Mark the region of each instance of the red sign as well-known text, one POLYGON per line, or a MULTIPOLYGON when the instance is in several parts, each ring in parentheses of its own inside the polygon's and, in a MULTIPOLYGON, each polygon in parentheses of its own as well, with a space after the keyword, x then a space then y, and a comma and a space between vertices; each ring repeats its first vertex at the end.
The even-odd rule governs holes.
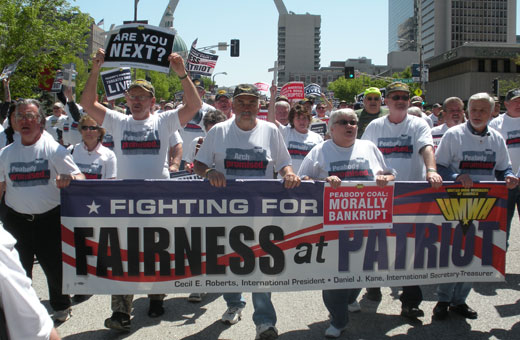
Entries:
POLYGON ((328 184, 325 186, 324 191, 323 209, 324 221, 323 225, 325 230, 345 230, 368 229, 386 229, 392 228, 393 214, 393 199, 394 189, 393 182, 382 188, 376 185, 375 182, 366 183, 342 182, 341 187, 334 189, 328 184))
POLYGON ((289 82, 283 86, 280 92, 280 95, 286 96, 289 100, 302 100, 305 98, 304 83, 302 82, 289 82))

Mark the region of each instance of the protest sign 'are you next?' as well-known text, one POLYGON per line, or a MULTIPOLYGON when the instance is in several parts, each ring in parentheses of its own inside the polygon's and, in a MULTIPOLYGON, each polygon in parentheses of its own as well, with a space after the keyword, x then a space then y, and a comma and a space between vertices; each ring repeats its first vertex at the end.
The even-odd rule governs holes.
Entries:
POLYGON ((108 35, 105 48, 105 61, 102 67, 131 67, 162 72, 169 73, 169 64, 168 57, 173 49, 175 34, 171 30, 164 28, 134 23, 115 27, 108 35))

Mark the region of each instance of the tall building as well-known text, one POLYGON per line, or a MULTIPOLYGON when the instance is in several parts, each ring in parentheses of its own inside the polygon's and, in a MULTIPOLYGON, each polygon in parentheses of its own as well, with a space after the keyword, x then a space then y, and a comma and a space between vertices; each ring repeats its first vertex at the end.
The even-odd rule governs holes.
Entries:
POLYGON ((516 0, 421 0, 421 39, 425 59, 433 57, 470 42, 478 42, 512 44, 516 43, 516 0))
POLYGON ((284 84, 296 74, 309 74, 320 69, 320 39, 321 15, 301 14, 296 14, 292 12, 288 12, 282 0, 274 0, 279 13, 278 28, 278 65, 284 68, 278 71, 278 84, 284 84))
POLYGON ((389 0, 389 9, 388 44, 389 52, 408 51, 416 51, 417 35, 417 8, 415 5, 416 0, 389 0))

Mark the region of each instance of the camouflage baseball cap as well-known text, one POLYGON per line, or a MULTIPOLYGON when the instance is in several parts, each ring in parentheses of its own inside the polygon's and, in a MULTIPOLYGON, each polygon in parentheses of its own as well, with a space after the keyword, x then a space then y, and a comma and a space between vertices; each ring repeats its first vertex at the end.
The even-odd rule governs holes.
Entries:
POLYGON ((152 94, 153 98, 155 95, 155 91, 154 87, 151 83, 146 80, 142 79, 138 79, 133 82, 130 85, 128 89, 128 91, 132 89, 137 87, 141 88, 146 91, 152 94))
POLYGON ((394 82, 386 86, 386 95, 387 95, 393 92, 400 91, 409 92, 409 88, 408 85, 405 84, 400 82, 394 82))
POLYGON ((235 89, 233 94, 233 98, 244 95, 248 95, 258 97, 260 97, 258 90, 255 85, 249 84, 239 84, 241 85, 237 85, 235 89))

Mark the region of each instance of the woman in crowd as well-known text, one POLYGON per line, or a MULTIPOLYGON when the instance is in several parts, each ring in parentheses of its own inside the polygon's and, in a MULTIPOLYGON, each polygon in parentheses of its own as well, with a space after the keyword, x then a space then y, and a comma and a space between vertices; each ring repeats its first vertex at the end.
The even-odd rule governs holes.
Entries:
MULTIPOLYGON (((302 179, 326 180, 334 189, 340 186, 342 180, 365 181, 376 181, 377 185, 383 187, 390 181, 395 180, 395 170, 388 168, 381 153, 375 144, 369 141, 357 139, 358 119, 356 113, 350 109, 339 109, 331 114, 329 122, 330 139, 316 146, 307 154, 300 167, 298 174, 302 179)), ((324 303, 331 316, 331 323, 324 336, 335 338, 339 337, 346 327, 348 322, 348 311, 359 311, 359 306, 356 300, 361 289, 350 289, 324 290, 322 294, 324 303)))
POLYGON ((91 116, 83 115, 79 122, 79 127, 82 138, 82 142, 68 148, 72 154, 73 159, 87 179, 114 179, 117 173, 116 158, 115 153, 101 144, 105 133, 105 129, 99 126, 91 116))

